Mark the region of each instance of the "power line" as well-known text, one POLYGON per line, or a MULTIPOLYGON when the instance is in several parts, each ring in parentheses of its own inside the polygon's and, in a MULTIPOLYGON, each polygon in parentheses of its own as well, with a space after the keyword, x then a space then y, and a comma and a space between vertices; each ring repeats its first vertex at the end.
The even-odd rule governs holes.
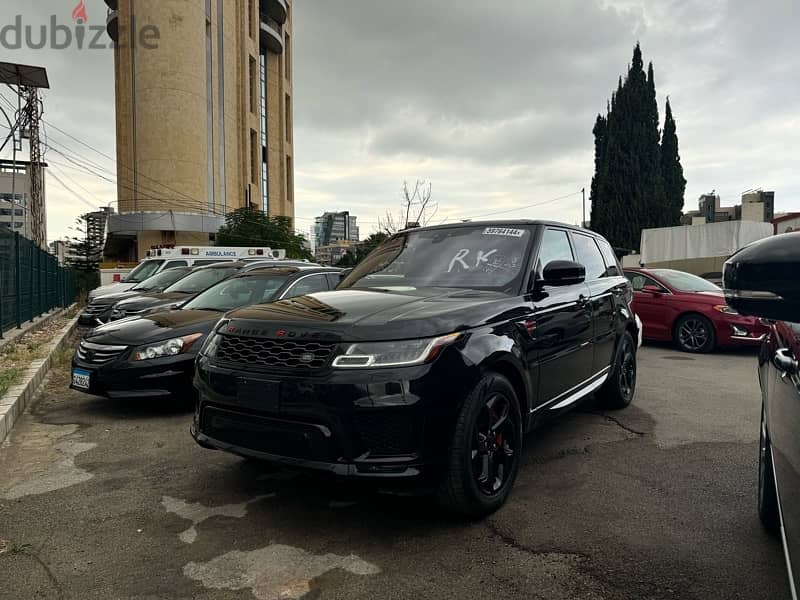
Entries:
POLYGON ((64 189, 72 194, 79 200, 88 206, 92 208, 93 211, 97 211, 98 207, 93 205, 79 194, 72 189, 66 184, 54 173, 50 171, 49 175, 55 179, 64 189))

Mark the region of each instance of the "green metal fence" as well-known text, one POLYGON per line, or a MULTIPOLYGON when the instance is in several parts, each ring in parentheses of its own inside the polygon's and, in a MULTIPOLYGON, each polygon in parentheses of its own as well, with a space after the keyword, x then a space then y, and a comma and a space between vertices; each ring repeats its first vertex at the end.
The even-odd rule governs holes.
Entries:
POLYGON ((70 306, 76 296, 74 276, 71 270, 59 267, 56 257, 42 250, 31 241, 17 233, 0 228, 0 337, 5 332, 37 317, 54 308, 70 306))

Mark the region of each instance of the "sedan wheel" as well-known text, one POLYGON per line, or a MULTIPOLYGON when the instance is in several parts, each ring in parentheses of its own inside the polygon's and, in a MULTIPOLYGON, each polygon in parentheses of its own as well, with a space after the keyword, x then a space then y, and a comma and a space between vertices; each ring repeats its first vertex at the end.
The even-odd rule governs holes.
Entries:
POLYGON ((700 315, 689 314, 682 317, 678 322, 675 328, 675 340, 677 344, 683 351, 695 353, 704 353, 709 352, 715 347, 715 335, 713 326, 708 319, 700 315))

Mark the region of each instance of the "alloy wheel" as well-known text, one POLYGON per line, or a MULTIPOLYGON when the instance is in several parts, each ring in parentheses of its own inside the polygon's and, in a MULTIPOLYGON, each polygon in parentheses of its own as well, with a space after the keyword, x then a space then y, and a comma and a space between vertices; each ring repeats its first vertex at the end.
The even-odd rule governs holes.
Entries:
POLYGON ((514 462, 517 460, 520 447, 519 438, 519 425, 516 414, 511 408, 510 400, 504 394, 496 393, 489 396, 482 408, 474 428, 471 455, 473 474, 478 487, 482 493, 491 496, 495 495, 503 489, 513 471, 514 462))
POLYGON ((622 396, 627 399, 631 397, 635 389, 636 379, 636 360, 633 349, 630 342, 626 340, 622 350, 619 374, 619 387, 622 396))
POLYGON ((706 345, 709 339, 710 333, 705 323, 699 319, 695 318, 691 318, 685 320, 681 325, 679 329, 678 335, 681 346, 691 351, 699 351, 706 345))

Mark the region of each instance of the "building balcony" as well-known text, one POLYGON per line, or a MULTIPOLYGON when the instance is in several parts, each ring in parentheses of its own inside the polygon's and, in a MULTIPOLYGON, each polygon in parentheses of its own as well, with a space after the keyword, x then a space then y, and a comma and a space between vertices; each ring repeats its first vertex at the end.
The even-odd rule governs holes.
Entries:
POLYGON ((259 5, 259 9, 264 21, 264 17, 269 18, 281 25, 285 24, 288 16, 287 4, 285 0, 260 0, 259 5))
POLYGON ((265 21, 260 22, 260 46, 275 54, 282 54, 284 49, 282 29, 280 25, 269 20, 265 21))
POLYGON ((107 16, 107 20, 106 29, 109 36, 115 43, 119 41, 119 16, 118 11, 113 9, 109 9, 107 16))

